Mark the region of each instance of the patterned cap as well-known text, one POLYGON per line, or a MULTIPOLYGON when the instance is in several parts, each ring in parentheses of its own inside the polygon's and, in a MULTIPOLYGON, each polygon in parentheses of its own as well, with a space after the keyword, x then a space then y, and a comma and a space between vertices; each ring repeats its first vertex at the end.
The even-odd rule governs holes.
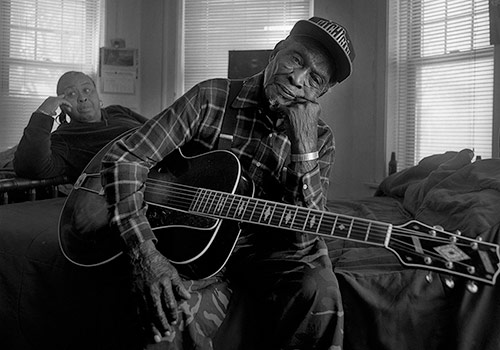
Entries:
POLYGON ((350 75, 352 70, 352 65, 355 55, 354 49, 346 29, 342 26, 332 21, 317 17, 313 17, 307 20, 300 20, 295 24, 290 33, 290 36, 308 36, 320 42, 331 54, 335 61, 336 73, 333 80, 340 83, 350 75))

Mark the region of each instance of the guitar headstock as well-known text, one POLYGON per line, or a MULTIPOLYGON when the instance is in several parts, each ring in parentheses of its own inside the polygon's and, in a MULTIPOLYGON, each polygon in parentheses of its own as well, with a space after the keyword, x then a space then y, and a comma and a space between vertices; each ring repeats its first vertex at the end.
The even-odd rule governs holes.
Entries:
POLYGON ((441 228, 428 226, 417 221, 411 221, 401 226, 393 226, 390 236, 386 243, 387 248, 394 252, 398 257, 403 265, 441 272, 488 284, 494 285, 499 272, 500 258, 500 250, 499 245, 483 241, 479 238, 475 239, 462 236, 459 232, 455 233, 447 232, 441 228))

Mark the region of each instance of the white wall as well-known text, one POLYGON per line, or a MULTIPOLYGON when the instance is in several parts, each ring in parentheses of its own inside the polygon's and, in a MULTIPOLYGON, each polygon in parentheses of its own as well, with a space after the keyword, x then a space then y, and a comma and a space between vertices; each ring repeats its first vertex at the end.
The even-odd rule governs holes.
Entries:
MULTIPOLYGON (((103 46, 109 47, 111 44, 110 39, 124 39, 127 48, 134 48, 139 49, 139 54, 141 54, 141 40, 140 36, 142 23, 140 16, 136 15, 141 11, 141 1, 135 0, 106 0, 105 5, 105 29, 103 46)), ((100 96, 105 106, 112 104, 117 104, 122 105, 137 111, 140 111, 141 91, 141 74, 135 83, 135 94, 118 94, 104 93, 100 90, 100 96)))
POLYGON ((314 12, 338 22, 347 28, 354 46, 356 56, 353 65, 353 73, 347 80, 332 90, 323 100, 323 118, 333 127, 337 142, 337 159, 331 179, 330 198, 353 198, 371 195, 373 191, 372 185, 379 182, 386 174, 385 127, 384 123, 385 109, 385 24, 386 20, 385 1, 364 1, 360 0, 338 1, 316 0, 314 12))
POLYGON ((182 0, 106 0, 105 45, 109 45, 111 38, 121 38, 125 39, 127 47, 139 49, 139 70, 138 91, 136 95, 104 95, 103 101, 107 104, 118 103, 135 109, 147 117, 152 117, 172 103, 178 96, 178 86, 182 86, 182 82, 177 77, 181 73, 179 58, 175 52, 180 50, 181 46, 180 35, 180 26, 182 7, 182 0))

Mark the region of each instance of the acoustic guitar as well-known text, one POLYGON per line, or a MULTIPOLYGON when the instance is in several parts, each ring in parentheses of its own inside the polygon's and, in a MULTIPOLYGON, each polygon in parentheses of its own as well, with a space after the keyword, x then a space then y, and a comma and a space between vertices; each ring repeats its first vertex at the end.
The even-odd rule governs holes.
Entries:
MULTIPOLYGON (((158 240, 157 247, 186 278, 197 279, 209 277, 221 270, 232 252, 240 233, 239 223, 255 224, 285 230, 297 231, 328 238, 341 239, 385 248, 393 252, 404 266, 435 271, 466 278, 470 281, 494 285, 499 271, 499 245, 463 236, 459 233, 450 233, 438 227, 432 227, 414 220, 400 226, 382 222, 260 199, 253 197, 253 183, 244 177, 239 159, 229 151, 218 150, 192 157, 186 157, 179 151, 174 151, 150 171, 145 186, 144 198, 148 206, 146 216, 158 240)), ((109 144, 95 156, 76 182, 66 201, 61 213, 59 225, 59 240, 61 249, 66 258, 78 265, 91 267, 109 262, 122 254, 123 243, 118 233, 108 226, 107 211, 99 170, 102 158, 109 148, 109 144)), ((470 289, 477 288, 473 282, 470 289)))

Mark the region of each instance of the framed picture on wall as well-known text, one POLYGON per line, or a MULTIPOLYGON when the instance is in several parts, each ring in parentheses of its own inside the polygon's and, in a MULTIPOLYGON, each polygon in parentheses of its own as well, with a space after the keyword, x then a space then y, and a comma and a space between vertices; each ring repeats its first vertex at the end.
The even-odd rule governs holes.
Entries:
POLYGON ((112 48, 102 47, 100 50, 100 80, 101 90, 103 93, 124 94, 135 94, 136 88, 136 82, 138 78, 138 49, 120 48, 112 48))

